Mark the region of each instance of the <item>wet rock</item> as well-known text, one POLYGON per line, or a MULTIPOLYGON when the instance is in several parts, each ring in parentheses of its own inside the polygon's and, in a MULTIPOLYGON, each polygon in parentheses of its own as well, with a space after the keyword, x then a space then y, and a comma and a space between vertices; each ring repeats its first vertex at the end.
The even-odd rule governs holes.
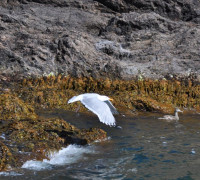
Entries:
POLYGON ((5 144, 0 141, 0 171, 2 171, 10 168, 10 166, 14 161, 12 154, 9 149, 5 144))
POLYGON ((91 129, 86 130, 88 129, 84 129, 78 132, 77 135, 77 137, 81 140, 78 140, 78 144, 83 144, 81 145, 89 144, 93 142, 94 142, 94 140, 98 141, 105 140, 107 138, 107 134, 102 129, 96 128, 89 128, 91 129))
MULTIPOLYGON (((56 150, 71 143, 86 144, 98 139, 105 138, 106 133, 100 129, 80 130, 60 119, 42 119, 35 112, 37 108, 51 109, 55 108, 71 110, 75 110, 78 104, 67 105, 67 100, 74 95, 86 92, 96 92, 109 95, 115 99, 117 108, 133 112, 137 109, 141 110, 169 112, 174 106, 186 107, 200 109, 199 78, 200 71, 199 54, 200 45, 199 41, 200 31, 199 25, 200 21, 200 2, 196 0, 191 1, 167 0, 132 1, 126 0, 74 0, 1 0, 0 5, 0 106, 1 120, 0 132, 5 134, 5 138, 10 140, 10 144, 5 139, 1 139, 1 153, 0 170, 7 169, 7 164, 17 168, 28 159, 46 159, 46 152, 50 150, 56 150), (16 81, 23 78, 23 81, 16 81)), ((86 111, 82 105, 80 111, 86 111)))
POLYGON ((10 168, 20 167, 25 161, 33 159, 39 160, 48 159, 48 155, 50 152, 59 150, 63 147, 65 147, 70 144, 74 144, 85 145, 93 142, 97 140, 102 140, 107 137, 106 132, 102 130, 97 128, 93 128, 88 130, 84 129, 79 129, 61 119, 55 118, 49 119, 40 117, 40 118, 34 120, 32 119, 26 119, 15 121, 11 121, 7 124, 0 127, 0 132, 5 134, 5 138, 1 141, 4 141, 4 144, 0 142, 1 147, 0 152, 0 171, 7 169, 10 165, 10 168))
MULTIPOLYGON (((51 110, 55 108, 70 110, 75 110, 79 104, 74 102, 71 106, 67 104, 67 100, 73 96, 81 93, 90 92, 96 92, 100 94, 106 94, 114 99, 114 106, 122 113, 134 115, 139 111, 145 111, 171 113, 175 107, 179 107, 190 108, 200 110, 200 87, 198 82, 189 80, 182 81, 172 80, 146 80, 141 76, 136 80, 122 81, 124 80, 101 79, 97 80, 92 78, 77 78, 61 75, 58 76, 50 75, 40 78, 30 78, 11 83, 9 88, 6 90, 2 87, 0 91, 0 111, 1 115, 0 128, 0 142, 2 149, 0 153, 0 171, 10 168, 20 167, 26 161, 32 159, 42 160, 48 158, 47 154, 52 151, 56 151, 70 144, 77 144, 84 145, 95 141, 106 139, 106 132, 101 129, 96 128, 86 129, 79 129, 59 118, 47 118, 41 117, 36 114, 37 110, 46 109, 51 110)), ((80 111, 84 112, 88 110, 81 104, 80 111)))

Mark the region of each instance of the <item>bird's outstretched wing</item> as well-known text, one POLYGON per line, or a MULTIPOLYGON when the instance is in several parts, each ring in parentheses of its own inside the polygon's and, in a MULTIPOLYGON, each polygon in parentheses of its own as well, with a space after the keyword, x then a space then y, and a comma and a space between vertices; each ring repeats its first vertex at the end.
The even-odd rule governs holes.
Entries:
POLYGON ((109 107, 113 115, 114 114, 119 114, 119 113, 113 105, 109 100, 105 101, 104 101, 109 107))
POLYGON ((106 103, 101 101, 97 98, 89 98, 85 99, 81 100, 81 101, 85 106, 87 108, 97 115, 99 119, 101 122, 111 126, 115 126, 115 119, 112 114, 109 107, 106 103))

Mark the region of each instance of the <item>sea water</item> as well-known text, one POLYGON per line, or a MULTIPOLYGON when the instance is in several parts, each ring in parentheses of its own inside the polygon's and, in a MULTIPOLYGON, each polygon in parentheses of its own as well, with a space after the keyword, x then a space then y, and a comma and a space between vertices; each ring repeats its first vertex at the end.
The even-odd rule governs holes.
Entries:
POLYGON ((107 126, 99 122, 97 116, 90 114, 80 114, 64 111, 55 111, 55 112, 43 114, 50 117, 54 116, 62 118, 81 128, 99 127, 107 131, 109 138, 104 141, 85 146, 71 145, 49 155, 49 160, 37 161, 32 160, 24 163, 22 167, 14 171, 0 173, 0 179, 53 179, 58 180, 67 179, 105 179, 128 180, 137 179, 141 180, 146 179, 162 179, 183 180, 200 179, 200 173, 199 169, 200 165, 200 115, 194 114, 184 115, 180 114, 180 122, 168 122, 158 119, 162 114, 152 114, 148 113, 135 117, 126 117, 120 115, 116 116, 117 124, 123 128, 116 128, 107 126))

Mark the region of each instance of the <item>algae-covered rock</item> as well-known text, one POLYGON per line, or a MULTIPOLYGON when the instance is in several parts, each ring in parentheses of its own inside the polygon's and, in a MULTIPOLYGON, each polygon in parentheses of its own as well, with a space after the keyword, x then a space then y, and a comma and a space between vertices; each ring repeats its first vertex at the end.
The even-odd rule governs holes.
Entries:
POLYGON ((67 104, 68 99, 74 96, 82 93, 93 92, 106 95, 111 97, 115 100, 114 105, 122 112, 126 111, 132 114, 137 110, 154 111, 166 113, 173 112, 174 107, 180 107, 200 109, 200 85, 190 80, 181 81, 173 80, 153 80, 143 79, 127 80, 125 81, 116 79, 112 80, 107 78, 103 79, 85 78, 77 78, 61 75, 56 76, 53 75, 36 78, 25 79, 18 83, 12 88, 14 93, 4 93, 0 96, 0 100, 2 105, 0 112, 3 114, 2 118, 20 119, 24 117, 28 117, 30 118, 36 116, 33 109, 63 109, 73 111, 77 108, 78 104, 79 103, 81 112, 88 111, 83 105, 78 102, 71 104, 67 104), (6 112, 3 108, 7 107, 6 112), (15 108, 19 106, 21 108, 15 108))
POLYGON ((27 118, 31 119, 35 119, 37 116, 34 111, 34 108, 29 105, 30 104, 25 103, 22 99, 18 98, 18 97, 14 92, 13 94, 8 92, 9 93, 6 93, 0 94, 0 120, 18 120, 27 118))
POLYGON ((96 140, 104 140, 107 136, 106 132, 104 130, 97 128, 90 128, 89 130, 85 129, 82 130, 77 133, 77 137, 79 137, 79 138, 84 140, 85 141, 85 145, 86 144, 94 142, 94 138, 96 140))
POLYGON ((93 128, 88 130, 84 129, 79 129, 63 120, 58 118, 49 118, 49 119, 41 117, 37 119, 23 119, 15 121, 10 121, 5 125, 0 128, 0 132, 5 132, 5 145, 0 142, 1 147, 0 152, 0 171, 6 169, 8 165, 12 168, 15 167, 20 167, 25 161, 33 159, 40 160, 44 159, 48 159, 48 154, 53 151, 57 151, 66 146, 70 144, 74 144, 85 145, 93 142, 97 140, 101 140, 106 138, 106 132, 102 130, 97 128, 93 128))
MULTIPOLYGON (((36 109, 63 109, 73 111, 77 108, 78 104, 79 103, 67 104, 68 99, 76 95, 83 93, 94 92, 112 97, 114 100, 114 105, 122 112, 126 111, 132 114, 137 110, 154 111, 169 113, 173 111, 174 107, 180 107, 200 109, 200 84, 187 80, 183 81, 171 80, 152 80, 144 79, 126 80, 112 79, 104 78, 106 79, 82 78, 77 78, 61 75, 56 76, 52 75, 51 76, 36 78, 25 79, 17 83, 17 86, 14 86, 12 95, 26 104, 36 109)), ((80 112, 85 112, 88 110, 80 103, 80 112)))
POLYGON ((0 141, 0 171, 7 170, 9 168, 10 168, 11 165, 14 161, 13 156, 9 149, 4 143, 0 141))
POLYGON ((23 150, 28 151, 34 151, 38 149, 39 148, 52 149, 57 149, 57 150, 64 146, 75 143, 78 144, 85 144, 90 143, 96 140, 100 140, 105 138, 106 137, 106 133, 102 130, 99 129, 81 130, 72 125, 71 125, 62 119, 56 118, 44 119, 46 118, 40 118, 36 120, 33 120, 29 119, 20 121, 20 120, 9 124, 9 126, 7 129, 7 134, 10 140, 13 140, 14 142, 19 144, 23 146, 23 150), (87 142, 85 143, 79 143, 79 140, 82 141, 82 139, 87 142), (29 144, 32 143, 33 145, 29 144))
MULTIPOLYGON (((141 79, 139 80, 131 80, 127 81, 107 79, 79 78, 75 78, 60 75, 56 76, 50 76, 32 79, 25 79, 20 82, 13 83, 12 91, 2 91, 0 95, 0 133, 5 134, 5 139, 2 139, 0 143, 1 147, 0 152, 0 171, 12 167, 20 167, 25 161, 33 159, 41 160, 48 157, 48 152, 56 151, 70 144, 78 144, 83 145, 106 138, 106 132, 101 129, 96 128, 86 129, 79 129, 60 118, 48 118, 40 117, 35 113, 39 109, 56 109, 75 110, 80 103, 67 104, 68 99, 75 95, 90 92, 95 92, 100 94, 104 94, 114 99, 113 105, 121 112, 127 112, 132 114, 139 110, 148 111, 168 113, 172 113, 175 106, 186 107, 190 107, 200 109, 200 85, 190 81, 186 82, 159 80, 154 81, 141 79)), ((81 105, 80 111, 88 111, 85 107, 81 105)))
POLYGON ((133 105, 136 109, 143 110, 151 112, 161 112, 170 113, 174 112, 174 107, 172 105, 168 104, 160 103, 157 101, 148 97, 135 97, 137 98, 133 101, 133 105))

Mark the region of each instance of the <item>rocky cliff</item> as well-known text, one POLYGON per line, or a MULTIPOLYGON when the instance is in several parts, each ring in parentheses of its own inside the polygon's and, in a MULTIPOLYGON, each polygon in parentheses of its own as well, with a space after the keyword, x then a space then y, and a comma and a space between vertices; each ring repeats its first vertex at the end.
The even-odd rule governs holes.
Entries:
POLYGON ((39 76, 51 73, 69 75, 76 77, 87 77, 100 78, 104 77, 124 79, 139 78, 161 79, 179 78, 191 78, 200 80, 200 0, 139 0, 135 1, 125 0, 1 0, 0 5, 0 69, 1 79, 8 75, 29 76, 39 76))
MULTIPOLYGON (((78 94, 86 92, 94 92, 107 95, 115 100, 114 105, 120 112, 129 116, 137 115, 141 111, 173 113, 175 107, 180 107, 193 113, 200 112, 200 4, 199 0, 104 0, 0 0, 0 128, 0 171, 21 166, 24 162, 30 159, 36 159, 41 160, 46 158, 48 152, 55 151, 72 143, 85 144, 106 138, 106 132, 100 129, 94 128, 86 130, 76 128, 58 117, 52 118, 42 117, 38 110, 52 110, 57 109, 75 111, 78 104, 67 104, 68 99, 78 94)), ((81 104, 80 112, 88 111, 81 104)))

